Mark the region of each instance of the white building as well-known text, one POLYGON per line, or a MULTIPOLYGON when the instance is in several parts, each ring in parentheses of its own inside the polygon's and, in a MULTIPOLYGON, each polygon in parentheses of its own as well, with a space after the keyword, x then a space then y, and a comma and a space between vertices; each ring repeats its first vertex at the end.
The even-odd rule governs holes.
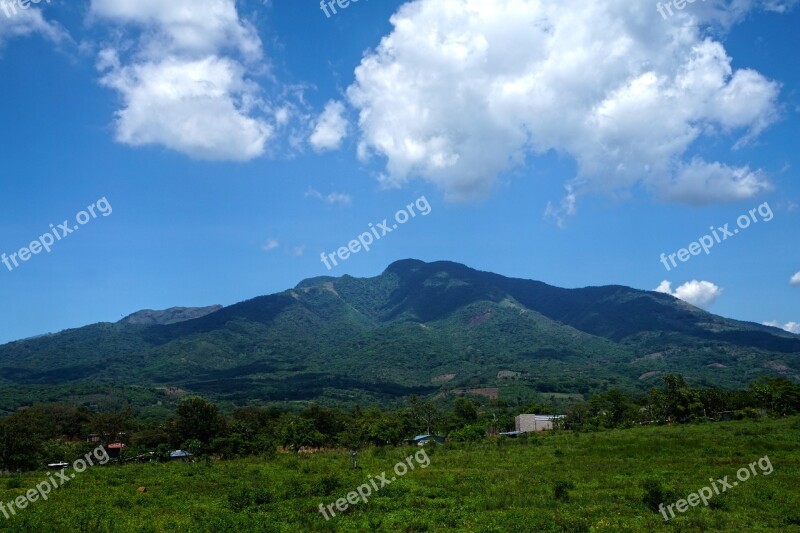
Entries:
POLYGON ((554 429, 554 422, 564 417, 561 415, 548 415, 522 414, 515 418, 515 430, 518 432, 525 433, 549 430, 554 429))

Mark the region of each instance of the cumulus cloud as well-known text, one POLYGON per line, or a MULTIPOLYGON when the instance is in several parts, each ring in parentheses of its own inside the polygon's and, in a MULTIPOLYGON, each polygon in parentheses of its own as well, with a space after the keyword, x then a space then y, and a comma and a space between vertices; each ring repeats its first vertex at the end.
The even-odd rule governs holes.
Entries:
POLYGON ((791 333, 800 334, 800 323, 794 322, 790 322, 786 324, 782 324, 778 321, 773 321, 769 322, 764 322, 763 325, 779 328, 791 333))
POLYGON ((274 239, 268 239, 262 246, 262 250, 265 251, 272 251, 278 248, 279 244, 278 240, 274 239))
POLYGON ((772 186, 761 171, 751 171, 748 166, 735 168, 719 163, 708 163, 699 159, 694 159, 689 163, 678 167, 672 180, 665 184, 661 188, 664 198, 691 205, 700 206, 719 201, 734 201, 750 198, 763 192, 771 190, 772 186))
POLYGON ((710 282, 693 280, 678 287, 673 291, 671 282, 665 280, 653 291, 671 295, 702 309, 706 309, 712 306, 723 292, 723 289, 710 282))
POLYGON ((4 43, 15 37, 22 37, 37 34, 55 43, 59 43, 69 39, 67 32, 56 23, 45 20, 41 10, 30 6, 26 9, 20 9, 16 2, 12 5, 2 0, 0 7, 0 49, 4 43))
MULTIPOLYGON (((261 87, 247 79, 249 65, 257 65, 262 56, 261 42, 255 30, 238 16, 234 0, 177 0, 165 3, 158 0, 91 0, 92 17, 117 23, 127 30, 139 31, 136 46, 130 47, 127 41, 105 47, 98 57, 98 69, 103 73, 101 83, 121 94, 123 106, 116 114, 116 137, 118 141, 135 146, 155 144, 201 159, 245 161, 262 155, 275 129, 264 117, 267 106, 261 99, 261 87)), ((272 112, 270 116, 280 122, 280 114, 272 112)))
POLYGON ((272 127, 260 120, 246 116, 246 101, 253 98, 258 88, 245 80, 243 68, 235 61, 214 56, 201 59, 190 61, 168 58, 160 62, 146 62, 114 69, 100 79, 103 85, 116 89, 123 95, 124 108, 117 112, 116 140, 135 146, 158 144, 200 159, 245 161, 262 155, 266 141, 272 136, 272 127))
POLYGON ((315 198, 323 201, 331 205, 339 204, 344 205, 350 205, 352 202, 352 198, 349 194, 334 192, 324 195, 311 187, 305 194, 305 198, 315 198))
POLYGON ((314 130, 309 139, 309 141, 314 149, 318 151, 334 150, 339 148, 347 134, 348 123, 344 115, 345 111, 345 107, 343 103, 339 101, 329 101, 324 110, 318 119, 314 130))
POLYGON ((800 272, 799 272, 795 274, 794 274, 790 280, 790 284, 795 287, 800 287, 800 272))
MULTIPOLYGON (((693 4, 665 22, 651 4, 617 0, 586 2, 582 0, 417 0, 403 5, 391 19, 393 29, 362 61, 346 94, 359 113, 360 157, 378 156, 386 163, 381 179, 386 186, 398 186, 419 177, 437 184, 450 199, 463 200, 487 195, 502 172, 536 162, 535 156, 553 152, 572 157, 578 168, 564 201, 549 205, 546 215, 558 221, 576 212, 576 198, 588 192, 611 193, 639 186, 666 200, 697 205, 750 198, 770 187, 762 170, 688 157, 689 148, 702 136, 729 136, 734 146, 748 142, 778 118, 779 85, 751 69, 735 69, 721 42, 702 37, 699 26, 712 24, 723 28, 741 19, 750 9, 767 6, 754 0, 738 0, 730 5, 719 0, 693 4)), ((778 11, 788 4, 774 1, 767 7, 778 11)))

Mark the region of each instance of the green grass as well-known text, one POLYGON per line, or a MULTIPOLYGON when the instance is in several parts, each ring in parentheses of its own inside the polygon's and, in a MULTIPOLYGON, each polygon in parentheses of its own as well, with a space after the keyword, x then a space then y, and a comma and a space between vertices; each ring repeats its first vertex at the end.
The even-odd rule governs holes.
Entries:
MULTIPOLYGON (((134 532, 303 531, 472 531, 476 532, 727 531, 800 531, 800 417, 773 421, 739 422, 670 427, 646 427, 589 434, 564 433, 520 439, 429 447, 430 467, 416 469, 380 491, 367 503, 359 504, 327 523, 318 512, 319 503, 332 504, 372 476, 387 471, 417 448, 377 449, 360 454, 362 470, 352 471, 346 451, 299 457, 281 453, 275 460, 250 459, 206 464, 151 464, 93 468, 53 492, 49 501, 37 501, 9 521, 0 515, 0 529, 16 531, 130 531, 134 532), (771 475, 760 474, 712 499, 712 506, 691 508, 667 524, 643 502, 645 480, 659 480, 665 491, 681 499, 725 475, 733 482, 737 470, 768 454, 774 469, 771 475), (139 486, 147 486, 147 493, 136 492, 139 486)), ((0 476, 0 500, 7 502, 44 479, 45 472, 0 476)))

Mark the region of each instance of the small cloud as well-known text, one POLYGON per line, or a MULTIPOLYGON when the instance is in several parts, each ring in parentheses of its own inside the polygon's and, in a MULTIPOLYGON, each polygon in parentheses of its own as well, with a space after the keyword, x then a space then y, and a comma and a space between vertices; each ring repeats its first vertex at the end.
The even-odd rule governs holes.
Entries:
POLYGON ((577 197, 574 188, 571 184, 566 186, 567 193, 562 199, 559 207, 555 207, 552 202, 548 202, 544 214, 544 218, 553 222, 560 228, 564 228, 567 217, 571 217, 575 215, 577 211, 576 207, 577 197))
POLYGON ((797 272, 797 273, 793 275, 790 281, 790 284, 795 287, 800 287, 800 272, 797 272))
POLYGON ((279 246, 279 242, 275 239, 268 239, 262 246, 262 250, 267 251, 272 251, 278 248, 279 246))
POLYGON ((666 199, 695 206, 702 206, 714 203, 731 202, 751 198, 773 188, 762 170, 753 171, 747 166, 734 168, 717 162, 709 163, 699 159, 694 159, 688 164, 682 165, 673 180, 662 187, 662 194, 666 199))
POLYGON ((695 280, 688 282, 672 291, 671 286, 671 282, 665 280, 653 291, 671 295, 698 307, 704 309, 711 307, 722 294, 723 289, 708 281, 699 281, 695 280))
POLYGON ((345 108, 342 102, 338 101, 329 101, 319 118, 315 128, 309 140, 313 148, 318 151, 336 150, 340 147, 343 140, 347 135, 348 125, 347 119, 344 116, 345 108))
POLYGON ((298 257, 303 256, 306 248, 305 244, 301 246, 293 247, 292 252, 291 252, 293 256, 298 257))
POLYGON ((283 106, 275 111, 274 116, 275 114, 275 121, 278 126, 284 126, 288 123, 291 118, 291 109, 287 106, 283 106))
POLYGON ((352 198, 349 194, 343 193, 333 192, 327 195, 324 195, 318 191, 312 188, 311 188, 303 195, 307 198, 315 198, 323 201, 331 205, 341 204, 342 205, 352 205, 352 198))
POLYGON ((776 321, 767 322, 763 322, 763 325, 768 326, 775 327, 794 334, 800 334, 800 323, 794 322, 790 322, 786 324, 782 324, 776 320, 776 321))

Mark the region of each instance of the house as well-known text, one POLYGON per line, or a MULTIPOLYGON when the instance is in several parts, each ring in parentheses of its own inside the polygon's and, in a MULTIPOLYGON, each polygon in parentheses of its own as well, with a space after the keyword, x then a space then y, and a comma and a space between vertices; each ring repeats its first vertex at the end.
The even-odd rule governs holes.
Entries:
POLYGON ((115 443, 109 444, 106 448, 109 458, 113 459, 117 459, 121 456, 122 451, 126 446, 124 443, 119 442, 115 443))
POLYGON ((557 425, 558 421, 565 417, 562 415, 548 415, 522 414, 515 417, 515 431, 521 433, 525 433, 542 431, 554 429, 554 425, 557 425))
POLYGON ((193 454, 187 451, 181 450, 175 450, 170 452, 170 460, 181 460, 185 461, 190 460, 193 456, 193 454))
POLYGON ((439 444, 443 444, 445 442, 445 438, 440 436, 427 434, 425 435, 420 435, 416 436, 412 439, 408 440, 409 443, 414 444, 418 446, 423 446, 431 442, 435 442, 439 444))

